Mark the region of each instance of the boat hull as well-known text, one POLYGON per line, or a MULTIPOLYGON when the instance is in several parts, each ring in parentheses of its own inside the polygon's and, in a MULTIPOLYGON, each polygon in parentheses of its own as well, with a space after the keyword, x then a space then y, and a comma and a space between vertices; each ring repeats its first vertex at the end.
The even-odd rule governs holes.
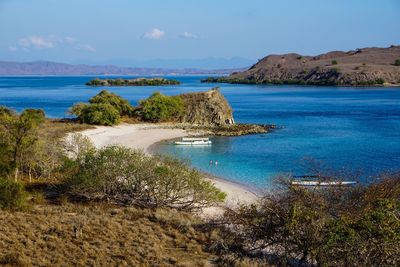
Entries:
POLYGON ((180 145, 193 146, 207 146, 212 144, 211 141, 191 141, 193 142, 187 141, 178 141, 173 143, 176 145, 180 145))

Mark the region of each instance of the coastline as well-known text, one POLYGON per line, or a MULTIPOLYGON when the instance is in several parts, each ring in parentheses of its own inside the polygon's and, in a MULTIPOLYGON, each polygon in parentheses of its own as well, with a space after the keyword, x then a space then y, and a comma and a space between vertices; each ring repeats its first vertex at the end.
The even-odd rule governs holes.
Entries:
MULTIPOLYGON (((154 154, 154 147, 157 143, 191 135, 199 135, 203 132, 197 132, 180 129, 172 129, 167 127, 172 124, 123 124, 116 126, 97 126, 93 129, 84 130, 80 133, 88 137, 94 144, 98 148, 109 145, 120 145, 135 149, 140 149, 149 154, 154 154)), ((233 207, 239 203, 255 203, 259 198, 259 192, 244 185, 202 172, 205 178, 213 182, 216 187, 228 194, 224 203, 218 206, 204 209, 202 215, 207 216, 216 216, 222 214, 223 206, 233 207)))

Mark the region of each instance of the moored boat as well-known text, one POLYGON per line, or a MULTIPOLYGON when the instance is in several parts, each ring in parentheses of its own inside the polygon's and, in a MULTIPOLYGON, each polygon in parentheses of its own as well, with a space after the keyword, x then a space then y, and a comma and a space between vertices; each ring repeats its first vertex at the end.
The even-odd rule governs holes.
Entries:
POLYGON ((207 138, 189 138, 185 137, 187 138, 182 138, 181 141, 177 141, 173 143, 176 145, 211 145, 212 143, 212 141, 207 138))
POLYGON ((291 185, 300 186, 342 186, 353 185, 357 184, 357 181, 351 181, 333 180, 325 177, 313 176, 294 176, 290 183, 291 185))

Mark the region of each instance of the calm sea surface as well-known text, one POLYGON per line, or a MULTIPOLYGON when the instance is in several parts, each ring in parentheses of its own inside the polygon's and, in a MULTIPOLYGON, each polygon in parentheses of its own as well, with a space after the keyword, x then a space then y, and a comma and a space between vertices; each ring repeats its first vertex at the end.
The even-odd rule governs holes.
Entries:
MULTIPOLYGON (((316 161, 335 169, 343 169, 359 172, 365 178, 384 171, 400 169, 400 88, 352 88, 330 87, 274 86, 227 85, 220 84, 221 90, 233 108, 236 121, 246 123, 273 123, 283 127, 273 133, 238 137, 220 137, 212 139, 213 145, 209 147, 180 147, 167 144, 159 144, 156 149, 159 153, 166 154, 189 160, 193 166, 209 173, 252 186, 267 186, 276 173, 289 172, 300 175, 308 173, 309 162, 316 161), (208 164, 211 160, 218 161, 218 166, 208 164)), ((87 87, 83 84, 94 77, 0 77, 0 104, 20 111, 25 108, 43 108, 49 117, 67 117, 67 110, 73 103, 86 101, 104 88, 87 87)), ((195 77, 172 77, 183 82, 178 86, 156 87, 112 87, 110 90, 130 100, 133 105, 140 99, 146 98, 156 90, 169 95, 173 95, 185 92, 202 91, 211 88, 214 84, 200 84, 201 77, 195 77)))

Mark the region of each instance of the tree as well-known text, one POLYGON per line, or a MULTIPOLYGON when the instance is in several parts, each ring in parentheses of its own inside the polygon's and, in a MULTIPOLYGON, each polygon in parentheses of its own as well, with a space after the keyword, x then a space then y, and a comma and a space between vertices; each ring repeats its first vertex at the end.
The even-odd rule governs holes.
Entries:
POLYGON ((140 101, 139 106, 139 115, 145 120, 154 122, 167 121, 176 121, 180 119, 183 114, 185 110, 183 99, 179 96, 168 96, 164 95, 159 92, 158 91, 145 100, 140 101))
POLYGON ((259 203, 251 205, 243 205, 236 209, 228 208, 224 216, 225 222, 233 231, 228 232, 228 245, 240 255, 250 253, 268 251, 273 253, 282 260, 284 266, 290 262, 295 265, 340 266, 398 266, 400 262, 400 249, 398 245, 400 241, 400 177, 398 173, 383 178, 375 184, 365 186, 320 188, 292 186, 288 180, 284 180, 282 184, 274 191, 264 196, 259 203))
POLYGON ((400 59, 396 59, 394 65, 396 66, 400 66, 400 59))
POLYGON ((102 90, 100 93, 90 99, 89 102, 92 104, 108 104, 116 108, 121 116, 127 115, 131 115, 133 108, 129 102, 129 101, 117 95, 106 90, 102 90))
POLYGON ((109 126, 118 124, 120 120, 120 114, 117 109, 113 106, 109 104, 87 104, 79 103, 73 106, 70 110, 71 113, 77 115, 79 120, 84 123, 90 124, 101 125, 105 125, 109 126))
POLYGON ((37 129, 45 120, 45 115, 43 110, 27 109, 25 110, 18 116, 3 109, 0 113, 0 126, 2 134, 2 139, 3 141, 1 145, 3 152, 8 156, 9 164, 8 163, 9 169, 14 169, 14 174, 15 180, 17 180, 19 171, 22 166, 22 159, 32 152, 32 148, 38 140, 37 135, 37 129))

